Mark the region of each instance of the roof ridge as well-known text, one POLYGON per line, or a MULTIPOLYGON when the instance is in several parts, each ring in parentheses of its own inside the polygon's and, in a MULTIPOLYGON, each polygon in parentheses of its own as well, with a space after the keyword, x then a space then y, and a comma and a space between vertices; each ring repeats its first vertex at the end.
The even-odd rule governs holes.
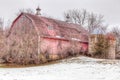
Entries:
POLYGON ((38 34, 39 32, 39 35, 45 35, 43 36, 47 35, 51 36, 60 35, 65 37, 66 38, 73 38, 71 37, 77 38, 79 39, 80 37, 81 41, 88 41, 87 37, 88 33, 84 28, 77 24, 71 23, 67 23, 67 22, 56 19, 51 18, 43 16, 39 16, 39 17, 36 15, 35 15, 28 13, 24 13, 24 12, 20 14, 14 21, 11 27, 11 30, 13 26, 16 21, 23 15, 25 16, 32 21, 33 26, 36 28, 38 34), (55 31, 52 31, 46 30, 49 25, 54 27, 55 29, 55 31), (75 34, 77 35, 74 35, 75 34))
MULTIPOLYGON (((34 16, 40 19, 40 18, 46 18, 46 19, 50 19, 53 20, 57 24, 59 22, 60 22, 68 25, 69 24, 70 25, 80 26, 75 28, 72 28, 72 27, 65 27, 66 28, 74 29, 78 31, 81 31, 81 30, 78 30, 78 29, 81 29, 82 28, 83 29, 85 28, 77 24, 74 23, 67 23, 68 22, 62 21, 62 20, 54 19, 55 18, 45 17, 45 16, 37 16, 37 15, 34 15, 29 13, 24 13, 24 14, 28 15, 28 16, 31 15, 34 16), (59 21, 57 22, 57 21, 59 21), (81 28, 80 27, 81 27, 81 28), (76 29, 77 28, 77 29, 76 29)), ((41 20, 43 21, 42 19, 41 20)), ((61 26, 64 27, 64 26, 61 26)))

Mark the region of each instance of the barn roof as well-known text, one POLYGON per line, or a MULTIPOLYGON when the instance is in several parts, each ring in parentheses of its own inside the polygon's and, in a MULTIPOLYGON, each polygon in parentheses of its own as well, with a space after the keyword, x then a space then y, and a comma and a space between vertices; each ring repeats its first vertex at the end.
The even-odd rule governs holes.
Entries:
MULTIPOLYGON (((68 39, 69 41, 69 39, 74 40, 85 42, 88 42, 88 32, 82 27, 76 24, 70 23, 64 22, 66 21, 61 21, 59 20, 46 17, 40 16, 35 15, 27 13, 21 13, 21 14, 18 18, 22 15, 24 15, 28 17, 30 19, 31 19, 34 24, 34 25, 38 30, 40 34, 41 35, 45 37, 64 39, 68 39), (48 32, 48 29, 47 28, 51 28, 48 32)), ((17 20, 16 18, 15 22, 17 20)))

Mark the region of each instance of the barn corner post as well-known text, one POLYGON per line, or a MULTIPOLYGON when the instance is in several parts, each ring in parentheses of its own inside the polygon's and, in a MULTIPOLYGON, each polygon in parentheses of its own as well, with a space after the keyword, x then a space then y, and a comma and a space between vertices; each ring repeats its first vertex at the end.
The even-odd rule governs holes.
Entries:
POLYGON ((41 37, 39 33, 38 34, 38 62, 40 60, 41 48, 41 37))

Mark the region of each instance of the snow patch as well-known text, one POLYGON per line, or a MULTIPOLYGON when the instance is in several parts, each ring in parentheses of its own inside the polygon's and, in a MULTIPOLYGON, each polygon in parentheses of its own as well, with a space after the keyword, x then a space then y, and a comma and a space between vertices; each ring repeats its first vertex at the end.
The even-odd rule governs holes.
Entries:
POLYGON ((61 60, 60 63, 55 64, 46 66, 29 67, 27 68, 0 68, 0 80, 119 80, 120 72, 120 62, 118 61, 114 61, 117 63, 113 64, 106 63, 106 64, 101 63, 97 63, 97 61, 103 61, 103 62, 106 60, 100 59, 100 60, 87 57, 80 56, 82 57, 78 57, 69 59, 61 60), (70 63, 67 61, 71 61, 71 63, 70 63))

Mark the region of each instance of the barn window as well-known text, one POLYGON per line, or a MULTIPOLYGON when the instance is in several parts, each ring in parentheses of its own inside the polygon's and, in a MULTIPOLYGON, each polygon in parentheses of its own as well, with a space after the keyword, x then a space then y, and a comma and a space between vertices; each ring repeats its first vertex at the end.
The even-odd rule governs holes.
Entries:
POLYGON ((53 30, 54 29, 53 26, 48 26, 49 31, 50 30, 53 30))

